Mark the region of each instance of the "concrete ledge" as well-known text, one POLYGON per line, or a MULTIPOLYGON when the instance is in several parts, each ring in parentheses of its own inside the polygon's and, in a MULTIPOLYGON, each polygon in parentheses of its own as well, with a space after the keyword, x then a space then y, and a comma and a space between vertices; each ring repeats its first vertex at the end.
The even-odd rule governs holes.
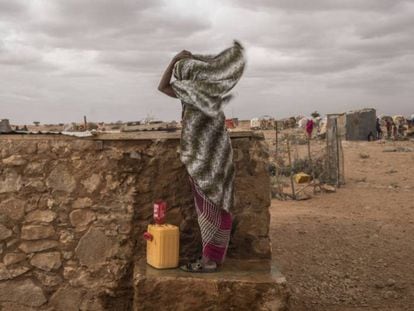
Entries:
POLYGON ((276 310, 288 310, 289 294, 285 279, 278 270, 273 262, 267 260, 257 261, 227 260, 219 272, 205 274, 187 273, 178 269, 158 270, 151 267, 142 262, 137 263, 134 270, 134 311, 143 310, 276 310))
MULTIPOLYGON (((37 134, 39 133, 21 134, 16 133, 14 134, 0 134, 0 140, 37 140, 41 139, 60 140, 79 140, 77 139, 86 140, 111 141, 150 140, 180 140, 182 131, 178 130, 174 132, 162 131, 150 131, 128 132, 106 132, 96 133, 94 136, 78 137, 56 133, 45 133, 37 134)), ((247 138, 252 137, 261 139, 265 139, 263 133, 250 131, 230 131, 229 133, 231 138, 247 138)))
MULTIPOLYGON (((132 132, 110 133, 101 133, 88 139, 101 140, 146 140, 169 139, 181 139, 181 132, 182 131, 178 130, 174 132, 160 131, 148 131, 132 132)), ((264 138, 263 133, 258 133, 251 131, 229 131, 230 137, 233 138, 244 138, 249 137, 264 138)))

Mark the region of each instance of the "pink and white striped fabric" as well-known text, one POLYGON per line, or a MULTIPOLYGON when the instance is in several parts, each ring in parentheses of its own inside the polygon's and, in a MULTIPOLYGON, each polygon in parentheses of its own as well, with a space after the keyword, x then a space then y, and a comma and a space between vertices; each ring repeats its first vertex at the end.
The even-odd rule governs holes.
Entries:
POLYGON ((231 233, 232 223, 232 215, 214 204, 205 196, 200 188, 191 177, 189 177, 192 188, 201 234, 203 249, 203 256, 217 263, 222 263, 226 255, 231 233))

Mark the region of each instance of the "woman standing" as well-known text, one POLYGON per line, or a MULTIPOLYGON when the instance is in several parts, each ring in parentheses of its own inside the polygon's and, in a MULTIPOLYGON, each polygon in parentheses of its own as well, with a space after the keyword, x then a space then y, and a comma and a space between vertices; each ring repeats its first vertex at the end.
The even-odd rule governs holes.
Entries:
POLYGON ((233 155, 230 138, 225 125, 225 116, 223 110, 223 104, 229 101, 232 96, 227 94, 236 84, 242 75, 245 64, 243 48, 238 42, 234 42, 233 46, 214 56, 194 55, 185 50, 176 55, 167 68, 161 79, 158 89, 167 95, 181 100, 183 109, 182 118, 181 152, 180 157, 187 170, 192 188, 201 234, 203 250, 201 259, 181 267, 184 271, 195 272, 209 272, 216 271, 217 265, 222 263, 226 254, 231 232, 232 218, 230 213, 233 203, 233 188, 234 176, 233 155), (176 80, 170 83, 173 73, 176 80))

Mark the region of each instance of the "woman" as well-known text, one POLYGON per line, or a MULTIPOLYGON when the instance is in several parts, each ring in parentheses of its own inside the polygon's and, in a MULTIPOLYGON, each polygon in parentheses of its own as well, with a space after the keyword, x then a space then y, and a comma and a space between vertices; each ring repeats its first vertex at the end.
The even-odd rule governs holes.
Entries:
POLYGON ((194 55, 185 50, 176 55, 167 68, 161 79, 158 89, 167 95, 181 100, 183 110, 182 114, 181 159, 187 169, 193 193, 200 228, 203 247, 201 259, 181 267, 184 271, 195 272, 211 272, 216 271, 218 265, 222 263, 226 254, 231 232, 232 218, 230 212, 233 202, 233 187, 234 175, 233 156, 230 138, 225 127, 225 116, 222 109, 223 104, 229 101, 232 96, 227 94, 236 84, 242 75, 245 64, 243 48, 238 42, 234 42, 233 46, 214 56, 194 55), (176 80, 170 83, 173 72, 176 80))

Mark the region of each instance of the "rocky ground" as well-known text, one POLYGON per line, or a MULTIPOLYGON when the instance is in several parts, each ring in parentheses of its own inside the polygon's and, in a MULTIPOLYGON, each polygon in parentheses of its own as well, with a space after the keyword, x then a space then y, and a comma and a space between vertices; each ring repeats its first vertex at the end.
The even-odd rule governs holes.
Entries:
POLYGON ((283 201, 273 200, 271 208, 272 219, 271 232, 273 255, 287 279, 292 292, 291 303, 291 310, 414 310, 414 142, 344 142, 346 185, 333 194, 319 194, 306 201, 283 201))

